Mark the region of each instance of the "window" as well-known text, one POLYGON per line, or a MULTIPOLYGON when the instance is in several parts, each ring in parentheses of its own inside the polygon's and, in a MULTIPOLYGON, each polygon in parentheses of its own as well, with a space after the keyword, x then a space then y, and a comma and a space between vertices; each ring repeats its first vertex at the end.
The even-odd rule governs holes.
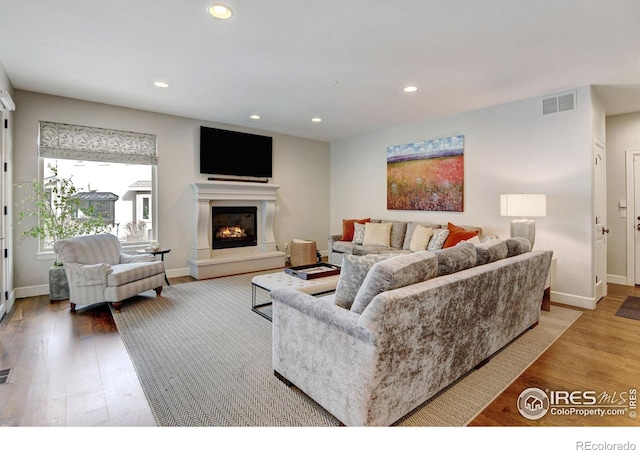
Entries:
MULTIPOLYGON (((94 206, 94 211, 101 214, 110 232, 118 237, 123 244, 137 244, 156 239, 156 232, 153 203, 154 193, 153 183, 155 166, 138 164, 111 163, 49 158, 42 158, 43 179, 46 180, 53 175, 49 167, 57 167, 59 178, 71 178, 79 193, 75 196, 80 199, 79 216, 90 206, 94 206)), ((41 250, 51 250, 51 243, 43 243, 41 250)))
MULTIPOLYGON (((101 215, 105 224, 124 244, 138 244, 157 239, 157 218, 155 214, 156 182, 155 177, 157 161, 156 135, 150 134, 52 122, 39 121, 38 149, 40 158, 40 179, 47 181, 53 174, 49 167, 55 167, 60 178, 71 178, 76 189, 79 205, 75 214, 80 217, 91 208, 101 215)), ((41 242, 41 250, 51 250, 52 243, 41 242)))

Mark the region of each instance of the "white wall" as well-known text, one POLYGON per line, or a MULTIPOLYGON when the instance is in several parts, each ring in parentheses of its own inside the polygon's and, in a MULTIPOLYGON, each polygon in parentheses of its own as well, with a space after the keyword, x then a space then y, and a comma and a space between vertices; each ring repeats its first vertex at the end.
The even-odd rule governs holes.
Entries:
POLYGON ((368 217, 448 223, 482 226, 485 233, 508 237, 510 218, 499 216, 499 195, 506 193, 547 193, 547 216, 536 221, 536 249, 553 249, 557 258, 558 276, 552 293, 554 301, 594 308, 593 230, 591 225, 593 206, 592 177, 593 133, 604 133, 603 113, 594 111, 591 87, 577 88, 577 110, 543 116, 541 112, 541 98, 532 98, 440 119, 393 128, 331 144, 331 234, 341 234, 341 219, 368 217), (463 213, 408 211, 387 211, 386 206, 386 147, 393 145, 420 141, 458 134, 465 135, 465 206, 463 213))
MULTIPOLYGON (((191 119, 93 103, 17 90, 14 97, 17 107, 15 118, 15 155, 14 182, 31 181, 38 177, 37 139, 39 120, 43 120, 156 134, 158 138, 158 241, 173 250, 164 258, 169 276, 188 275, 188 262, 194 242, 195 226, 195 204, 191 182, 203 178, 198 169, 199 126, 203 125, 267 134, 256 130, 244 129, 191 119)), ((329 221, 329 191, 330 148, 328 143, 271 133, 274 139, 274 175, 272 182, 282 186, 278 191, 274 229, 276 240, 281 249, 294 238, 316 239, 319 249, 326 249, 326 240, 329 221)), ((37 260, 37 241, 29 238, 16 247, 14 282, 19 297, 48 293, 48 270, 53 259, 37 260)), ((17 237, 21 232, 20 227, 15 224, 17 237)))
POLYGON ((607 224, 610 231, 608 235, 608 257, 607 261, 609 278, 617 280, 622 284, 634 284, 635 280, 627 278, 627 219, 622 217, 619 201, 626 198, 628 206, 626 210, 629 214, 633 213, 633 198, 627 198, 626 185, 626 151, 631 150, 640 150, 640 112, 627 114, 607 117, 606 122, 607 152, 607 199, 608 207, 607 224))

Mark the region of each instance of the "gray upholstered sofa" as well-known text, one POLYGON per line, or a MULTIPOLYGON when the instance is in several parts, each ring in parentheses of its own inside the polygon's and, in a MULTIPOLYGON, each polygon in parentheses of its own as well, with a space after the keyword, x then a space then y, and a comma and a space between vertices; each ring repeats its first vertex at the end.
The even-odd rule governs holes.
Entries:
POLYGON ((98 234, 56 241, 54 249, 63 264, 69 285, 70 301, 70 308, 73 313, 76 309, 76 305, 85 306, 106 302, 113 303, 116 311, 120 311, 123 300, 151 289, 155 289, 157 296, 161 294, 164 278, 164 262, 155 260, 151 254, 131 255, 122 253, 120 243, 116 236, 109 234, 98 234))
POLYGON ((296 386, 344 424, 350 426, 384 426, 391 425, 487 359, 519 335, 538 323, 543 292, 552 257, 552 251, 530 251, 530 244, 524 239, 491 240, 477 246, 467 241, 437 253, 422 251, 394 256, 345 256, 340 281, 335 294, 318 298, 288 288, 270 292, 273 303, 273 370, 279 378, 296 386), (358 287, 358 278, 364 278, 362 284, 358 287))
MULTIPOLYGON (((338 235, 332 235, 328 237, 328 263, 341 266, 344 254, 360 255, 394 253, 394 254, 409 253, 415 229, 419 227, 428 227, 443 232, 444 240, 448 237, 449 228, 461 228, 467 231, 476 232, 480 241, 486 238, 481 227, 464 225, 458 227, 450 223, 446 224, 429 223, 425 222, 399 221, 380 219, 362 219, 372 224, 389 223, 390 227, 388 242, 384 241, 375 242, 374 240, 372 245, 365 241, 362 234, 358 240, 357 229, 354 237, 352 226, 358 227, 358 222, 343 220, 343 233, 338 235)), ((439 249, 435 238, 430 240, 430 250, 439 249)), ((439 241, 442 246, 444 241, 439 241)))

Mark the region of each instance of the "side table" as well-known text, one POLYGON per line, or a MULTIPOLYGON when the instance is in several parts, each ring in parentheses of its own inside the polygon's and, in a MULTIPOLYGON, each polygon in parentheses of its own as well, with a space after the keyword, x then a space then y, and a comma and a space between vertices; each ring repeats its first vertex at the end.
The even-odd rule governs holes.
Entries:
MULTIPOLYGON (((161 257, 161 261, 165 262, 164 261, 164 256, 165 254, 170 252, 172 250, 169 248, 160 248, 155 250, 149 249, 145 249, 137 250, 137 253, 142 254, 151 254, 155 256, 160 255, 161 257)), ((170 285, 166 273, 166 268, 164 273, 166 285, 170 285)))

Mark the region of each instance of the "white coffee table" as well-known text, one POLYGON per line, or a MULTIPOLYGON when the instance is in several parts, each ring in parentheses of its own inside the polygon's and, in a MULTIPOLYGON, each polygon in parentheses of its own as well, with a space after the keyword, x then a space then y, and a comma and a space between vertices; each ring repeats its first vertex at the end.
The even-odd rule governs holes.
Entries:
POLYGON ((330 293, 335 291, 338 281, 340 275, 334 275, 306 280, 300 278, 296 276, 287 274, 284 272, 277 272, 268 274, 258 275, 252 278, 252 305, 251 310, 271 321, 271 317, 258 309, 272 304, 267 302, 256 304, 256 289, 259 288, 269 292, 275 289, 286 288, 294 289, 312 295, 320 295, 330 293))

